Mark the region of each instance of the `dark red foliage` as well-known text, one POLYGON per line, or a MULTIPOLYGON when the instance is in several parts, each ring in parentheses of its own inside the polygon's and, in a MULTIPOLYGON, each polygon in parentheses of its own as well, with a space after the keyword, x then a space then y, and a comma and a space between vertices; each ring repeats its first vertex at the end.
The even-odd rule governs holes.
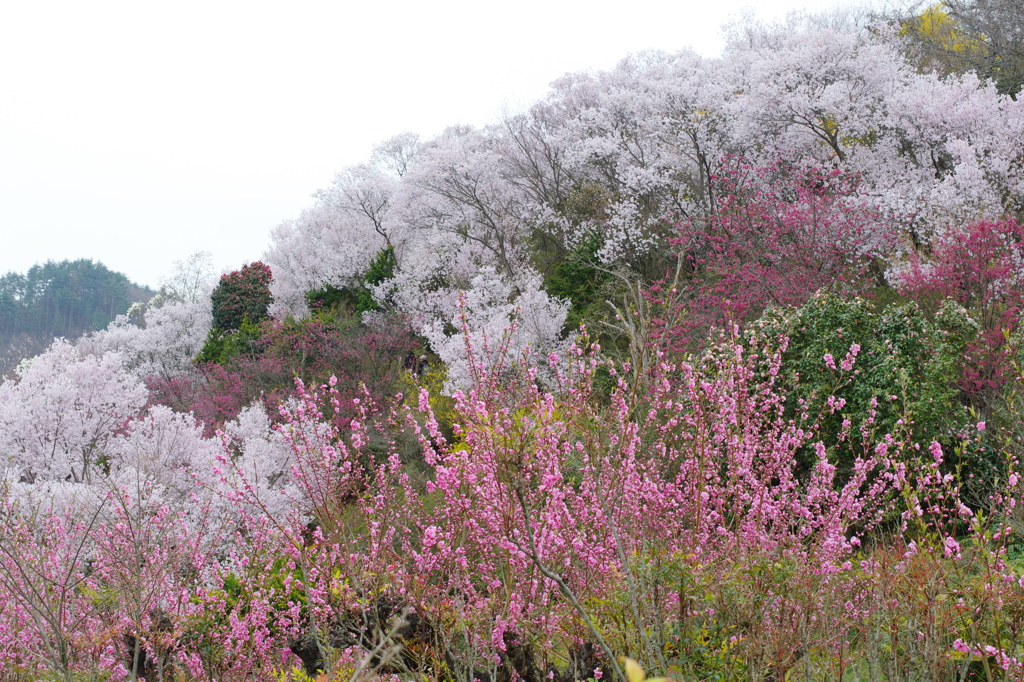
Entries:
POLYGON ((871 287, 866 276, 873 259, 890 240, 891 231, 878 214, 858 199, 859 178, 835 169, 801 168, 782 162, 765 167, 752 167, 737 159, 726 165, 727 172, 712 179, 716 202, 708 219, 681 221, 674 244, 678 247, 680 275, 674 285, 663 281, 650 288, 650 298, 668 312, 657 321, 660 330, 659 341, 670 348, 683 349, 701 341, 711 327, 754 319, 770 305, 799 306, 818 290, 856 290, 871 287))
POLYGON ((1007 379, 1011 366, 1006 354, 1006 333, 1012 333, 1018 329, 1024 304, 1024 227, 1011 218, 997 221, 983 220, 964 226, 948 227, 932 241, 930 257, 914 252, 898 278, 898 288, 901 294, 911 297, 933 312, 937 311, 943 300, 952 299, 964 306, 979 326, 976 336, 969 343, 960 387, 976 401, 984 402, 985 394, 1002 386, 1007 379))
MULTIPOLYGON (((337 389, 344 398, 365 397, 363 386, 371 399, 383 401, 395 390, 404 357, 417 344, 404 322, 397 318, 386 319, 372 326, 362 324, 356 316, 332 321, 316 319, 279 321, 267 319, 258 326, 259 334, 251 346, 253 352, 236 355, 223 364, 205 363, 199 365, 193 375, 165 381, 154 378, 148 384, 156 401, 180 410, 191 411, 205 424, 208 435, 236 416, 242 408, 256 400, 261 400, 272 417, 277 414, 280 403, 295 394, 295 379, 300 379, 307 385, 325 384, 331 376, 337 377, 337 389)), ((333 415, 340 426, 346 425, 353 415, 347 412, 333 415)), ((354 410, 351 400, 344 400, 345 409, 354 410)))
POLYGON ((267 318, 269 305, 272 301, 270 286, 273 279, 270 267, 258 261, 243 266, 241 270, 222 275, 219 283, 212 293, 213 318, 214 326, 221 331, 230 331, 239 329, 245 319, 254 324, 267 318))

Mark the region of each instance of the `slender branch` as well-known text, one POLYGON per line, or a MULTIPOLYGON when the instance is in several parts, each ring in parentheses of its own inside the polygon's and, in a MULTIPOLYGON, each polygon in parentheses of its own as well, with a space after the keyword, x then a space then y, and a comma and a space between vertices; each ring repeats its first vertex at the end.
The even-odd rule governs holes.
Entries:
POLYGON ((536 550, 530 516, 520 487, 516 485, 514 490, 524 516, 524 522, 529 548, 529 557, 544 577, 548 578, 557 584, 562 594, 570 603, 581 617, 607 658, 617 680, 625 682, 626 679, 609 645, 594 624, 592 620, 571 589, 560 575, 548 569, 541 560, 536 550))

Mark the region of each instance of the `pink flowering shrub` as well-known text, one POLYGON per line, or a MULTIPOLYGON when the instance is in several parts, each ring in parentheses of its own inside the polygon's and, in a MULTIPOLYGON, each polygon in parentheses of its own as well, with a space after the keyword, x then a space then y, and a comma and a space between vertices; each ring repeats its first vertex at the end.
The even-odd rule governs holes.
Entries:
MULTIPOLYGON (((62 678, 111 670, 115 678, 239 680, 325 670, 334 678, 387 675, 504 679, 623 679, 615 657, 627 653, 649 670, 686 679, 853 679, 872 668, 894 679, 943 679, 965 671, 1003 680, 1019 674, 1024 614, 1022 576, 1007 554, 1021 486, 1013 460, 984 511, 964 503, 941 445, 918 446, 905 422, 886 433, 855 429, 846 435, 858 452, 848 474, 840 479, 818 414, 786 411, 785 337, 739 336, 735 328, 693 362, 654 365, 642 385, 621 380, 608 396, 594 384, 598 375, 626 376, 626 369, 602 359, 597 346, 573 346, 566 358, 513 357, 499 340, 484 365, 468 350, 472 387, 455 395, 456 436, 446 438, 422 390, 418 409, 347 393, 335 378, 313 388, 297 382, 292 400, 282 405, 262 456, 238 426, 228 428, 208 472, 194 476, 226 536, 209 538, 193 506, 174 511, 152 493, 130 495, 118 487, 70 516, 56 508, 32 514, 7 497, 0 544, 2 663, 28 677, 47 669, 62 678), (32 581, 64 586, 35 600, 32 581), (419 443, 420 454, 412 458, 401 442, 409 437, 419 443), (796 455, 813 452, 809 467, 796 455)), ((819 359, 830 371, 855 372, 861 356, 852 349, 819 359)))
POLYGON ((70 680, 104 671, 116 679, 139 679, 143 674, 168 680, 181 663, 179 640, 195 607, 193 594, 208 573, 210 554, 201 522, 148 497, 155 492, 113 486, 105 493, 79 487, 58 497, 68 506, 34 506, 31 501, 16 502, 6 489, 0 519, 0 593, 4 607, 0 614, 0 667, 31 675, 50 673, 55 679, 70 680))
POLYGON ((452 576, 470 612, 488 614, 492 644, 500 653, 511 630, 550 649, 567 646, 572 637, 604 640, 609 649, 643 651, 648 667, 700 672, 702 663, 685 654, 688 637, 716 623, 715 605, 736 612, 753 607, 747 631, 733 629, 740 642, 731 654, 764 672, 786 670, 798 639, 831 650, 842 639, 841 606, 860 590, 848 564, 858 537, 877 522, 889 489, 885 460, 867 450, 849 481, 838 486, 823 443, 815 443, 815 424, 783 420, 783 398, 776 385, 781 350, 767 347, 748 353, 734 336, 716 347, 701 366, 662 364, 650 383, 651 393, 638 397, 622 382, 606 408, 593 399, 593 375, 600 363, 593 352, 575 348, 553 394, 537 389, 536 368, 525 362, 479 371, 474 389, 456 397, 463 418, 456 447, 430 449, 428 460, 438 473, 427 489, 438 497, 417 561, 424 568, 452 576), (725 579, 728 586, 711 604, 679 590, 681 575, 697 580, 725 579), (819 455, 810 478, 798 481, 795 451, 811 444, 819 455), (631 628, 616 635, 612 626, 621 608, 631 628), (760 579, 748 584, 740 575, 762 570, 760 579))
MULTIPOLYGON (((419 402, 423 415, 394 413, 395 428, 405 424, 419 436, 429 471, 422 497, 404 470, 395 446, 373 456, 367 426, 375 409, 368 397, 347 399, 333 381, 313 391, 298 385, 297 402, 282 410, 279 428, 292 447, 291 485, 279 491, 264 488, 226 452, 221 458, 227 498, 244 511, 249 532, 277 543, 280 562, 250 574, 242 557, 234 561, 235 594, 270 603, 292 593, 277 612, 260 617, 268 652, 273 632, 318 667, 330 667, 340 648, 357 646, 369 657, 375 644, 346 633, 385 604, 403 604, 435 632, 433 660, 472 673, 514 668, 521 675, 553 664, 547 654, 565 650, 614 671, 614 654, 638 649, 651 669, 703 671, 717 665, 757 666, 766 672, 791 668, 793 647, 809 638, 830 651, 841 647, 846 602, 860 600, 863 580, 848 563, 861 536, 877 522, 889 487, 885 460, 868 449, 848 482, 838 486, 823 443, 814 443, 814 425, 783 420, 783 396, 776 385, 782 349, 746 351, 735 336, 723 341, 700 365, 660 366, 647 395, 635 396, 623 382, 608 405, 595 398, 593 380, 600 362, 595 349, 575 349, 567 364, 552 358, 556 391, 538 388, 538 367, 528 359, 476 367, 473 389, 455 396, 460 421, 456 443, 447 443, 423 393, 419 402), (710 629, 736 638, 727 662, 716 662, 688 648, 692 634, 710 629), (810 478, 799 481, 793 452, 810 444, 819 456, 810 478), (359 415, 344 431, 327 417, 351 399, 359 415), (709 601, 689 593, 695 584, 730 585, 709 601), (743 631, 729 620, 752 608, 756 614, 743 631), (269 587, 265 577, 283 572, 285 582, 269 587), (743 577, 754 569, 762 577, 750 584, 743 577), (281 494, 295 502, 281 511, 281 494), (627 629, 614 625, 627 612, 627 629)), ((218 606, 218 612, 239 613, 239 607, 218 606)))
MULTIPOLYGON (((203 606, 212 613, 211 627, 252 632, 259 641, 237 640, 231 647, 245 646, 245 660, 270 662, 276 657, 293 664, 297 655, 310 671, 333 667, 348 647, 372 650, 383 633, 373 633, 367 614, 376 611, 389 599, 405 600, 403 586, 415 583, 406 572, 419 504, 393 442, 380 457, 372 451, 378 443, 371 427, 378 408, 367 391, 355 398, 346 397, 334 376, 319 388, 308 389, 298 380, 293 400, 280 407, 280 422, 275 426, 290 450, 289 467, 273 477, 283 476, 286 483, 268 487, 261 481, 268 472, 246 467, 233 453, 229 437, 214 472, 222 484, 219 492, 238 509, 242 538, 258 537, 254 551, 239 551, 218 569, 226 587, 206 593, 203 606), (262 605, 257 612, 247 607, 256 600, 262 605), (350 632, 360 622, 368 631, 350 632), (350 415, 343 423, 335 416, 350 415), (244 629, 239 618, 248 618, 244 629)), ((230 648, 218 650, 218 669, 227 670, 236 659, 230 648)), ((386 633, 391 613, 378 619, 386 633)))
MULTIPOLYGON (((871 589, 865 594, 864 611, 868 616, 858 628, 864 643, 862 658, 892 679, 920 678, 935 679, 956 675, 959 679, 1018 680, 1024 677, 1021 637, 1024 626, 1024 570, 1009 557, 1014 545, 1014 519, 1022 496, 1016 459, 1008 455, 1007 478, 993 482, 995 491, 986 502, 986 510, 969 507, 961 497, 960 477, 946 470, 947 452, 935 441, 924 451, 915 446, 901 458, 909 461, 915 453, 917 462, 894 467, 894 484, 899 492, 903 509, 896 528, 877 537, 873 551, 861 562, 865 574, 871 576, 871 589)), ((963 445, 982 440, 977 434, 963 445)))

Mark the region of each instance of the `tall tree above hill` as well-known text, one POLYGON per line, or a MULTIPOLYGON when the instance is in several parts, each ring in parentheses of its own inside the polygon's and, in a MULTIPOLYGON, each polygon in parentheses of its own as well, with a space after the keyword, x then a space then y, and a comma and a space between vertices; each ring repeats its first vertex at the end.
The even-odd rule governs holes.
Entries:
POLYGON ((245 319, 254 324, 266 318, 268 314, 268 308, 272 301, 270 286, 273 278, 270 268, 259 261, 241 266, 241 270, 222 275, 219 283, 212 293, 213 317, 214 326, 221 331, 231 331, 239 329, 245 319))

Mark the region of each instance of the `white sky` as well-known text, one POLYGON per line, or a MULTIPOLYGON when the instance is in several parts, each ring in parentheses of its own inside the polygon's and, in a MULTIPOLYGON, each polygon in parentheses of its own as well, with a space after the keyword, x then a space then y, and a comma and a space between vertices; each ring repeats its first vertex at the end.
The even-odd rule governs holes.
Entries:
POLYGON ((609 68, 628 53, 650 48, 674 51, 690 45, 707 56, 721 51, 720 25, 753 4, 759 17, 771 19, 798 8, 817 10, 836 6, 836 0, 722 0, 694 2, 542 0, 490 3, 449 0, 430 2, 233 2, 178 0, 157 2, 14 0, 0 4, 0 273, 52 259, 93 258, 143 284, 156 285, 178 259, 200 250, 212 251, 217 267, 235 268, 262 255, 270 229, 312 203, 311 193, 328 184, 336 171, 366 159, 373 144, 405 129, 429 136, 454 123, 482 124, 494 120, 505 105, 516 110, 544 95, 548 83, 568 71, 609 68))

